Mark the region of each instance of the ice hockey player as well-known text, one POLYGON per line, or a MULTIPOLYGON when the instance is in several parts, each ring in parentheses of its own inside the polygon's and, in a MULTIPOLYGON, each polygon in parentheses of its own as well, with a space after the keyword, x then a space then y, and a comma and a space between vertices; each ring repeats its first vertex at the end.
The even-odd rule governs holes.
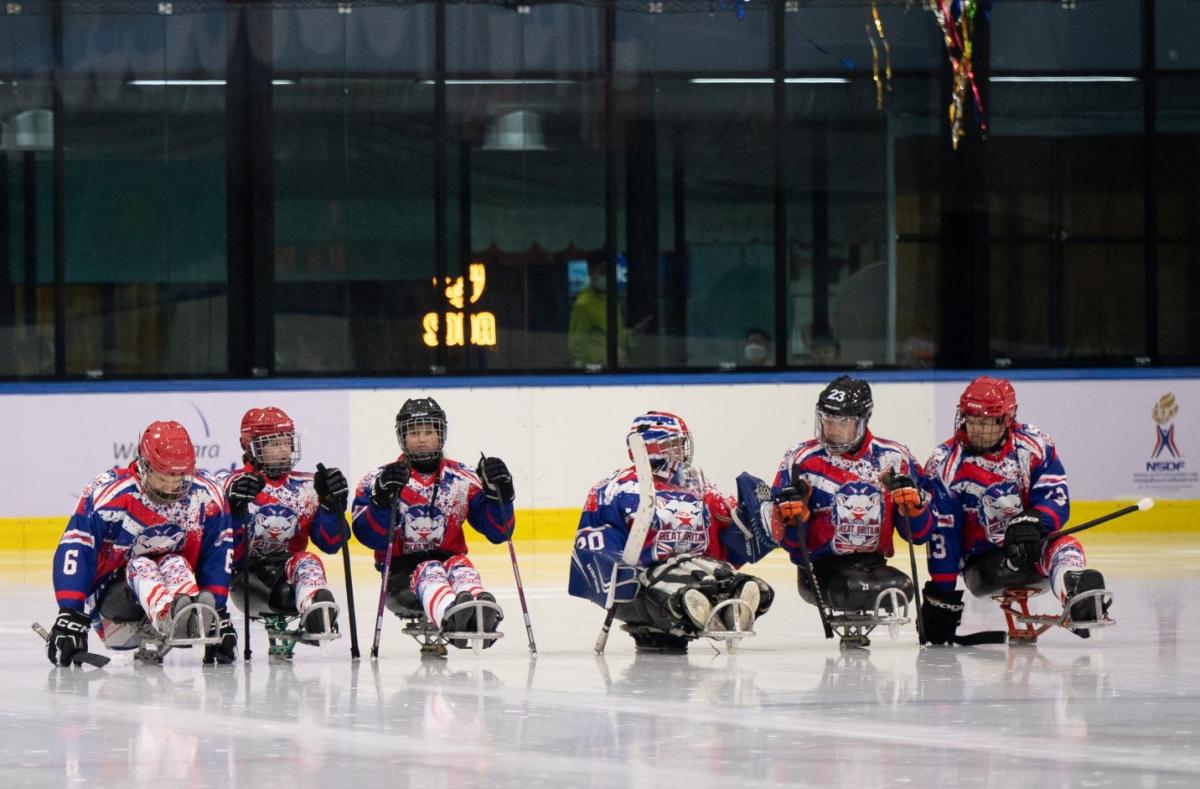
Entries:
MULTIPOLYGON (((1105 589, 1102 573, 1087 568, 1083 548, 1073 535, 1042 542, 1065 525, 1070 514, 1068 480, 1052 439, 1037 427, 1016 421, 1017 396, 1008 380, 982 376, 970 382, 961 395, 956 413, 954 436, 934 449, 925 469, 941 493, 933 506, 939 515, 929 551, 930 582, 926 586, 923 615, 927 638, 934 643, 952 642, 961 619, 963 592, 954 588, 960 571, 971 594, 982 596, 1014 587, 1035 586, 1049 579, 1051 589, 1075 624, 1101 621, 1107 608, 1095 594, 1071 604, 1076 594, 1105 589)), ((1088 627, 1071 627, 1078 636, 1089 637, 1088 627)))
POLYGON ((201 638, 199 617, 187 615, 181 610, 195 602, 214 607, 224 606, 229 580, 228 567, 233 546, 232 535, 218 485, 196 468, 195 448, 185 428, 175 421, 154 421, 139 438, 137 458, 127 467, 116 467, 97 476, 84 489, 53 557, 53 580, 59 612, 47 643, 48 658, 58 666, 69 665, 75 652, 87 652, 88 628, 94 626, 105 643, 114 648, 140 647, 140 634, 147 619, 163 640, 201 638))
MULTIPOLYGON (((774 590, 763 580, 737 571, 741 565, 757 561, 776 546, 750 494, 743 509, 706 480, 701 469, 693 465, 693 437, 682 418, 666 412, 650 411, 635 418, 626 437, 639 434, 645 443, 653 476, 654 498, 653 519, 636 567, 622 563, 622 554, 640 501, 638 472, 633 464, 624 466, 596 484, 588 493, 576 532, 569 578, 569 594, 606 606, 612 583, 616 615, 642 651, 686 652, 688 642, 708 629, 748 630, 756 617, 770 609, 774 590), (720 622, 710 622, 714 607, 734 597, 746 603, 726 606, 719 612, 720 622)), ((766 485, 743 474, 739 479, 740 492, 760 483, 766 499, 766 485)))
POLYGON ((875 436, 867 427, 874 407, 870 385, 865 381, 842 375, 826 386, 817 399, 815 414, 815 437, 786 450, 772 487, 787 525, 781 543, 797 566, 800 597, 815 605, 816 599, 800 539, 804 540, 826 607, 842 611, 876 612, 881 616, 891 609, 876 611, 880 592, 897 588, 910 600, 913 596, 913 582, 906 574, 887 565, 886 559, 894 554, 893 533, 919 544, 927 540, 933 523, 922 469, 907 446, 875 436))
MULTIPOLYGON (((512 537, 514 526, 514 488, 512 476, 503 460, 497 457, 483 457, 474 471, 443 454, 447 433, 447 416, 433 398, 407 399, 396 416, 396 433, 402 453, 396 460, 369 472, 359 483, 353 505, 353 531, 358 540, 375 551, 376 565, 382 572, 392 507, 395 503, 398 518, 392 546, 393 558, 387 583, 387 608, 401 616, 419 608, 434 626, 446 632, 494 632, 503 615, 490 606, 465 606, 448 618, 446 611, 474 600, 496 603, 493 595, 483 589, 480 575, 467 555, 464 522, 496 545, 512 537)), ((471 645, 464 638, 450 641, 461 649, 471 645)), ((484 639, 484 647, 491 646, 494 640, 484 639)))
MULTIPOLYGON (((328 610, 329 627, 336 629, 336 607, 312 605, 334 602, 320 557, 306 549, 310 542, 329 555, 341 549, 349 489, 342 471, 319 464, 316 474, 293 471, 301 456, 301 443, 292 419, 282 410, 274 406, 247 410, 240 423, 240 440, 244 464, 240 469, 221 475, 236 544, 233 567, 232 600, 238 607, 244 606, 247 568, 253 615, 300 616, 302 634, 324 634, 327 622, 320 608, 328 610), (247 527, 249 532, 250 556, 245 558, 247 527)), ((206 649, 206 662, 230 663, 236 659, 236 634, 226 609, 221 609, 222 643, 206 649)))

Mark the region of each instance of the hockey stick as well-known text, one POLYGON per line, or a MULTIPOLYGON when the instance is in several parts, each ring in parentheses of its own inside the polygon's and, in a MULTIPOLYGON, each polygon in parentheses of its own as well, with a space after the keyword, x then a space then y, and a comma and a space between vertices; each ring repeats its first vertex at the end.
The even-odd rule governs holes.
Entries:
MULTIPOLYGON (((520 574, 514 546, 510 535, 507 542, 516 585, 525 623, 531 656, 536 657, 537 651, 532 629, 530 616, 520 574)), ((483 464, 486 459, 485 453, 481 451, 480 465, 479 469, 481 478, 487 486, 489 482, 483 475, 483 464)))
POLYGON ((1135 512, 1148 510, 1154 506, 1153 498, 1146 497, 1133 504, 1079 525, 1060 531, 1052 533, 1042 538, 1043 545, 1069 535, 1088 529, 1106 522, 1135 512))
POLYGON ((920 586, 917 571, 917 564, 915 556, 915 550, 912 540, 912 528, 910 516, 901 514, 905 527, 905 538, 908 545, 914 591, 914 601, 916 608, 916 615, 915 619, 918 635, 919 644, 923 646, 927 643, 924 635, 925 631, 922 615, 922 603, 920 595, 920 586))
MULTIPOLYGON (((809 575, 812 585, 823 630, 826 639, 832 639, 834 634, 832 629, 819 583, 807 544, 807 523, 798 523, 796 526, 799 537, 798 541, 805 568, 809 575)), ((798 467, 794 464, 791 470, 791 481, 793 486, 798 478, 798 467)))
MULTIPOLYGON (((655 497, 652 472, 644 441, 637 433, 630 435, 628 442, 638 479, 639 491, 638 506, 622 554, 621 563, 630 566, 637 566, 655 511, 655 497)), ((620 565, 614 564, 606 605, 607 613, 594 647, 596 654, 603 654, 616 611, 615 597, 617 574, 620 565)))
POLYGON ((529 644, 530 653, 532 657, 537 658, 537 650, 532 629, 530 616, 523 587, 514 546, 511 537, 507 542, 513 569, 516 586, 523 613, 529 644))
POLYGON ((243 562, 242 569, 244 617, 244 661, 249 662, 252 657, 250 642, 251 603, 250 598, 250 567, 251 545, 251 524, 248 522, 243 525, 245 532, 243 540, 243 562))
POLYGON ((350 628, 351 646, 351 654, 352 660, 360 660, 360 655, 357 632, 356 616, 352 578, 351 561, 349 547, 351 531, 343 511, 340 515, 340 520, 343 531, 343 540, 341 548, 346 588, 346 595, 350 628))
MULTIPOLYGON (((110 662, 111 658, 106 656, 84 651, 76 651, 72 656, 72 663, 77 666, 84 663, 98 668, 102 668, 110 662)), ((32 629, 44 642, 48 642, 50 638, 50 633, 45 630, 39 623, 35 622, 32 625, 32 629)))
POLYGON ((393 543, 397 525, 400 502, 400 497, 398 493, 391 506, 388 532, 377 613, 371 656, 371 660, 377 660, 384 617, 388 582, 393 553, 393 543))
POLYGON ((799 539, 799 545, 805 568, 809 575, 811 581, 824 634, 827 639, 832 639, 834 634, 828 616, 823 596, 807 544, 807 530, 798 524, 797 528, 799 539))

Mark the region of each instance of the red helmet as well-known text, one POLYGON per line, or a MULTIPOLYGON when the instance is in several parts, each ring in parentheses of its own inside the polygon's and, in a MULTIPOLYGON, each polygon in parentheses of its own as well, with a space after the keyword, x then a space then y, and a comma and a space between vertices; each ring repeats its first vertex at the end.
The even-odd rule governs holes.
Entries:
POLYGON ((157 421, 150 424, 143 433, 139 443, 137 464, 144 490, 154 498, 164 501, 172 501, 181 498, 190 490, 192 477, 196 469, 195 448, 186 430, 180 423, 173 421, 157 421), (159 477, 179 478, 178 485, 166 485, 156 484, 149 479, 150 472, 159 477))
POLYGON ((956 435, 962 442, 967 442, 965 423, 966 417, 997 417, 999 432, 997 440, 1002 437, 1015 418, 1017 411, 1017 400, 1015 391, 1009 380, 984 376, 980 376, 969 383, 960 397, 955 422, 956 435))
POLYGON ((240 427, 240 444, 246 454, 255 465, 263 469, 268 475, 277 476, 289 472, 300 458, 299 440, 296 435, 294 422, 284 411, 276 407, 251 408, 244 414, 240 427), (285 447, 286 451, 269 449, 275 445, 285 447))

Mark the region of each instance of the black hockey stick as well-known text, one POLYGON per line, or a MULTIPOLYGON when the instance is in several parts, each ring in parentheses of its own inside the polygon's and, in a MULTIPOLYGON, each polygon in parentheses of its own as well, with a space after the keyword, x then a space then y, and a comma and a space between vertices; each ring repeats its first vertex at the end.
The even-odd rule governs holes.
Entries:
POLYGON ((1134 512, 1148 510, 1154 506, 1153 498, 1146 497, 1133 504, 1073 527, 1060 531, 1052 533, 1042 538, 1043 545, 1061 538, 1093 527, 1134 512))
POLYGON ((833 631, 831 626, 820 586, 807 544, 807 524, 798 524, 797 527, 799 547, 812 585, 824 634, 827 639, 833 638, 833 631))
POLYGON ((905 538, 908 546, 914 591, 914 603, 916 607, 916 614, 915 619, 918 635, 919 644, 923 647, 926 643, 924 624, 922 617, 922 605, 919 580, 917 573, 917 564, 915 556, 915 550, 912 539, 912 528, 910 516, 901 514, 905 527, 905 538))
POLYGON ((341 548, 346 588, 346 595, 350 627, 351 647, 351 654, 352 660, 360 659, 359 645, 358 640, 350 555, 349 546, 351 531, 343 511, 340 515, 340 520, 343 531, 343 540, 341 548))
POLYGON ((400 503, 400 496, 398 492, 391 506, 385 553, 373 643, 371 651, 371 659, 377 661, 384 617, 388 583, 393 553, 393 544, 397 526, 400 503))
MULTIPOLYGON (((76 651, 72 656, 71 661, 74 665, 78 666, 85 663, 98 668, 102 668, 110 662, 111 658, 106 656, 84 651, 76 651)), ((32 629, 44 642, 48 642, 50 638, 50 633, 45 630, 39 623, 35 622, 32 625, 32 629)))
POLYGON ((249 662, 253 656, 250 644, 251 605, 250 594, 251 523, 247 522, 243 527, 245 531, 243 542, 244 548, 242 560, 242 571, 244 615, 244 661, 249 662))

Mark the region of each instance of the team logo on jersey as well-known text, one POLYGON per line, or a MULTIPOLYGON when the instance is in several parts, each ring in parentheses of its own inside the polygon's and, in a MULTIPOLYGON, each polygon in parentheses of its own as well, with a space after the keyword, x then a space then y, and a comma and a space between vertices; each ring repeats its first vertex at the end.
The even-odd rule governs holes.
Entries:
POLYGON ((1175 397, 1171 392, 1160 398, 1152 409, 1152 417, 1156 424, 1156 442, 1151 458, 1157 458, 1165 452, 1173 458, 1180 458, 1181 454, 1175 442, 1175 427, 1171 422, 1178 413, 1179 409, 1175 397))
POLYGON ((997 544, 1002 543, 1007 521, 1024 509, 1017 484, 1011 481, 1004 481, 989 486, 979 497, 980 505, 979 510, 980 518, 989 536, 989 540, 997 544))
POLYGON ((655 519, 658 526, 654 540, 654 556, 659 560, 687 553, 701 553, 707 548, 708 536, 703 500, 689 494, 663 493, 656 497, 655 519))
POLYGON ((851 482, 841 486, 833 497, 832 519, 834 530, 834 551, 841 554, 873 551, 877 548, 882 524, 882 495, 877 488, 866 482, 851 482))
POLYGON ((158 555, 175 552, 182 548, 185 541, 185 531, 178 525, 170 523, 146 527, 133 537, 130 547, 130 554, 135 557, 146 555, 158 555))
POLYGON ((403 545, 405 551, 427 550, 438 545, 444 540, 446 528, 446 515, 440 512, 431 517, 429 507, 425 505, 413 505, 408 508, 405 516, 403 545))
POLYGON ((254 520, 254 539, 255 547, 259 548, 273 544, 277 546, 290 540, 295 536, 297 529, 297 519, 294 512, 288 507, 278 504, 266 504, 259 507, 253 516, 254 520))

